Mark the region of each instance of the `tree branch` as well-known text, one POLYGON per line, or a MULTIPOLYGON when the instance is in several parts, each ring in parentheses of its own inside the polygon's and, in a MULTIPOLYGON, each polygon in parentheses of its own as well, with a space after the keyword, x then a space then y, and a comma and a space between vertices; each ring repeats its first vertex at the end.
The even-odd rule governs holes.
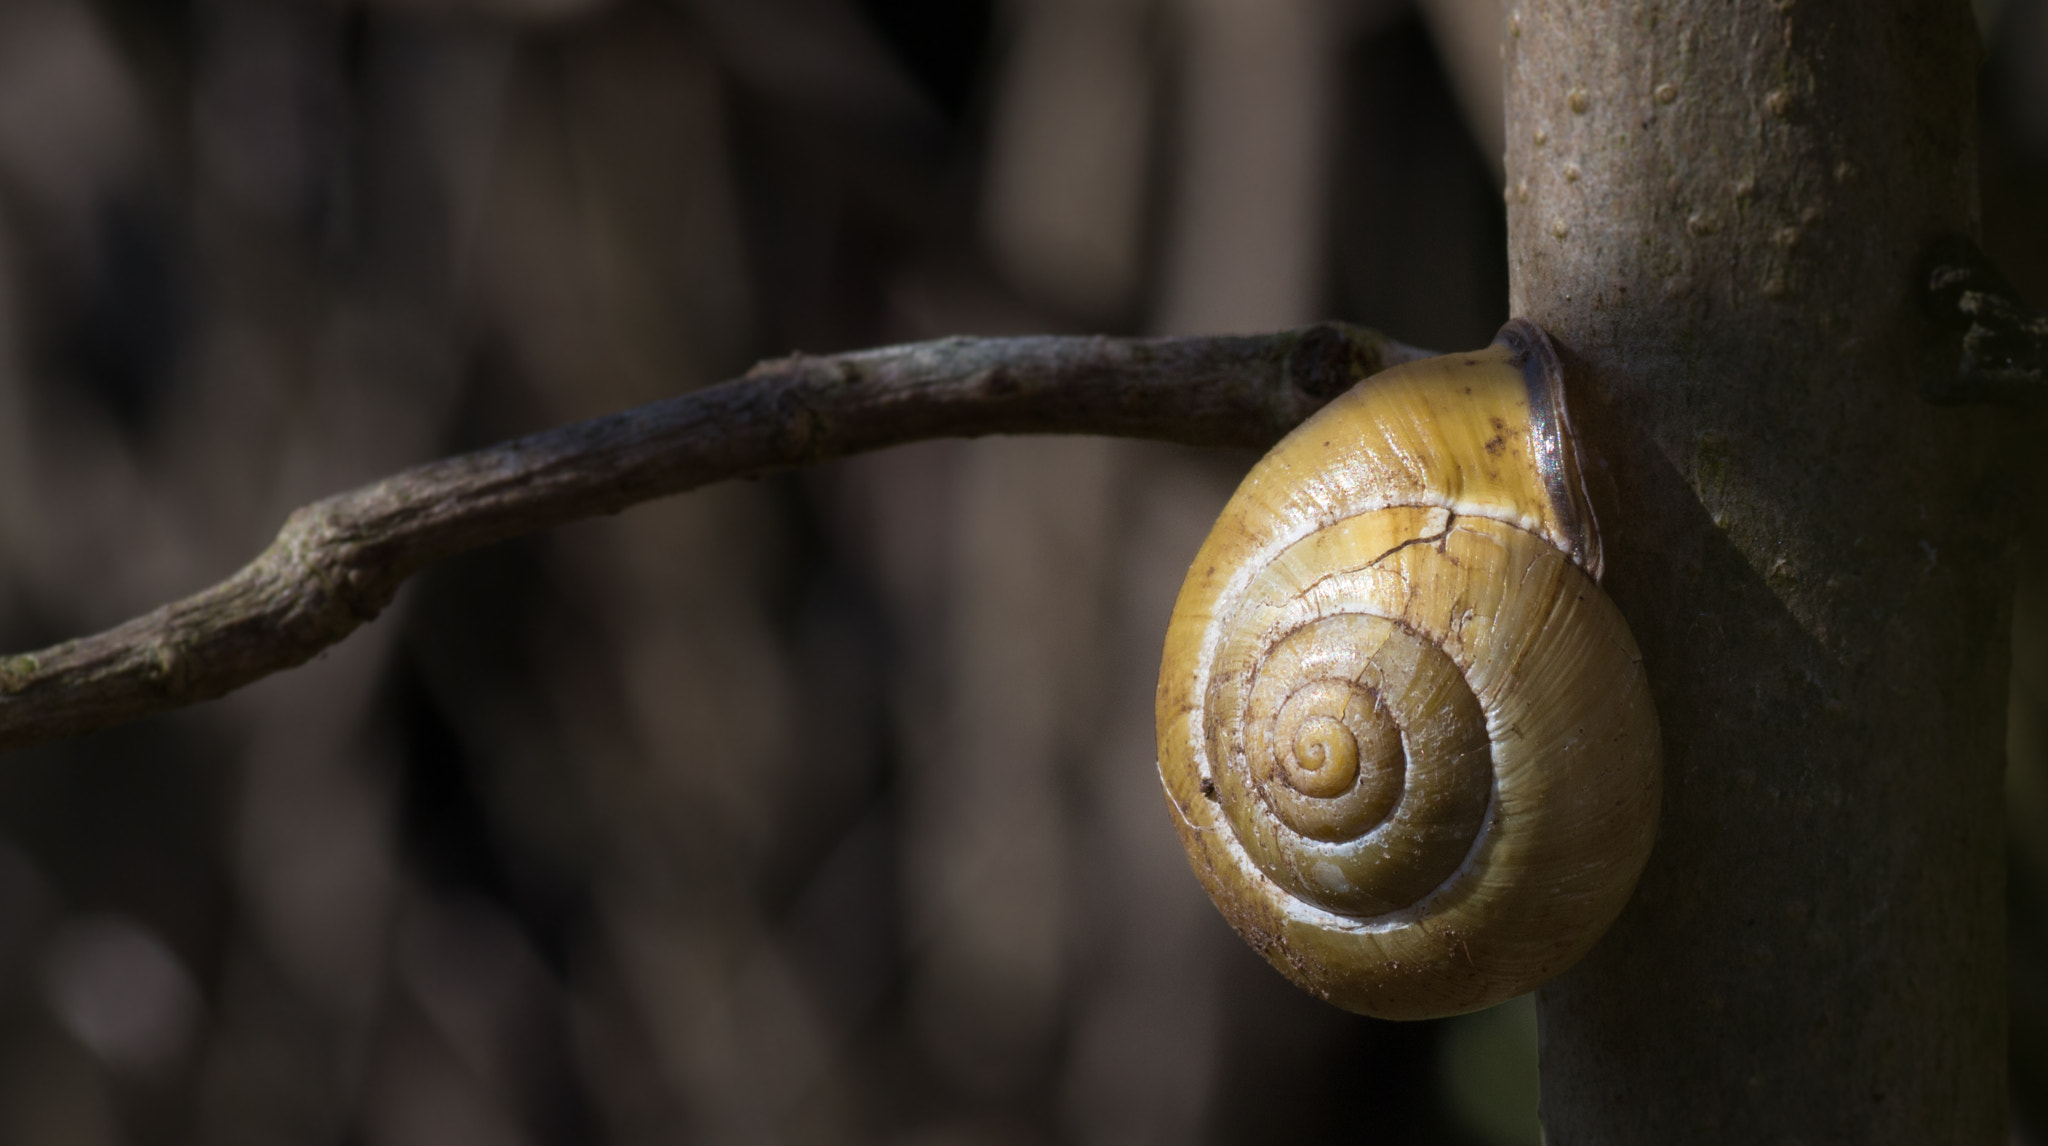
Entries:
POLYGON ((18 748, 210 699, 307 660, 377 615, 408 576, 435 561, 487 544, 706 485, 925 439, 993 434, 1093 434, 1256 449, 1266 447, 1356 379, 1425 353, 1361 328, 1331 323, 1267 336, 1138 340, 1092 337, 958 338, 823 357, 798 356, 759 364, 740 380, 421 466, 292 512, 274 542, 248 566, 209 589, 99 634, 0 660, 0 749, 18 748))
POLYGON ((1928 310, 1938 324, 1961 336, 1961 353, 1955 377, 1936 378, 1923 385, 1923 396, 1941 406, 1970 404, 2037 407, 2048 403, 2048 318, 2031 310, 1992 261, 1967 237, 1956 236, 1937 242, 1924 264, 1923 287, 1928 310))

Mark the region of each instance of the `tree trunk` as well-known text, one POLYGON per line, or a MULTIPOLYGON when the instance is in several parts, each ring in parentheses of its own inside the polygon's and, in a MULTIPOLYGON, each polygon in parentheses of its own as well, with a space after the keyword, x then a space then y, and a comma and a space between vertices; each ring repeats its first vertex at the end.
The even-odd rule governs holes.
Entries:
POLYGON ((1639 638, 1662 720, 1668 781, 1659 843, 1632 907, 1590 959, 1540 993, 1543 1118, 1549 1144, 2002 1142, 2005 1094, 2001 775, 2012 484, 1993 463, 1994 414, 1925 405, 1919 386, 1956 365, 1956 350, 1919 311, 1916 265, 1937 235, 1975 230, 1974 27, 1964 0, 1511 0, 1506 58, 1512 310, 1544 325, 1564 356, 1582 433, 1606 462, 1608 585, 1639 638))

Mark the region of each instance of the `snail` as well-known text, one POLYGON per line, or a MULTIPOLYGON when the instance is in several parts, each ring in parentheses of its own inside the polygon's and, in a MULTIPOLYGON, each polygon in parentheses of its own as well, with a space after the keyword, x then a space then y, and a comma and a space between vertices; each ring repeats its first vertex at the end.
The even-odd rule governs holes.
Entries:
POLYGON ((1623 617, 1598 586, 1603 556, 1555 354, 1539 327, 1518 318, 1485 350, 1406 363, 1366 379, 1300 425, 1249 472, 1192 564, 1169 625, 1157 702, 1159 768, 1180 836, 1197 876, 1233 927, 1286 976, 1331 1003, 1375 1017, 1411 1019, 1474 1011, 1530 990, 1583 957, 1618 915, 1633 890, 1654 838, 1661 788, 1660 732, 1637 648, 1623 617))

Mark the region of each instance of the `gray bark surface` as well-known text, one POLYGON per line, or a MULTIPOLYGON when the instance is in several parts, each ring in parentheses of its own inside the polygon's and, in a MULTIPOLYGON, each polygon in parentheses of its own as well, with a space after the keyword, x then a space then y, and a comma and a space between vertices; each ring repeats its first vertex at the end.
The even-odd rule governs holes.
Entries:
POLYGON ((1580 428, 1606 462, 1607 585, 1638 635, 1662 718, 1668 778, 1659 842, 1634 903, 1587 961, 1540 993, 1543 1119, 1549 1144, 2002 1142, 2006 1094, 2000 794, 2012 486, 1995 461, 1996 414, 1927 405, 1922 386, 1956 370, 1958 342, 1922 312, 1916 268, 1937 238, 1974 229, 1974 25, 1961 0, 1782 0, 1767 2, 1520 0, 1510 5, 1506 60, 1512 310, 1543 325, 1565 359, 1580 428))

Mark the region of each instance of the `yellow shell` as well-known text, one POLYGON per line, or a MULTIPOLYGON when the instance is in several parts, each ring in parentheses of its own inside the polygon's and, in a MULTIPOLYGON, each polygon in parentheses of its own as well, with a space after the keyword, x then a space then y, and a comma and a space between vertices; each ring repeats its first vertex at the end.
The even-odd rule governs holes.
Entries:
POLYGON ((1529 990, 1575 963, 1611 924, 1631 893, 1652 844, 1660 797, 1659 730, 1637 649, 1622 617, 1598 587, 1601 546, 1580 477, 1556 359, 1540 329, 1516 319, 1488 349, 1405 364, 1365 380, 1296 429, 1249 473, 1194 561, 1170 623, 1158 694, 1159 767, 1192 867, 1226 917, 1253 946, 1296 983, 1343 1008, 1386 1018, 1421 1018, 1476 1010, 1529 990))

